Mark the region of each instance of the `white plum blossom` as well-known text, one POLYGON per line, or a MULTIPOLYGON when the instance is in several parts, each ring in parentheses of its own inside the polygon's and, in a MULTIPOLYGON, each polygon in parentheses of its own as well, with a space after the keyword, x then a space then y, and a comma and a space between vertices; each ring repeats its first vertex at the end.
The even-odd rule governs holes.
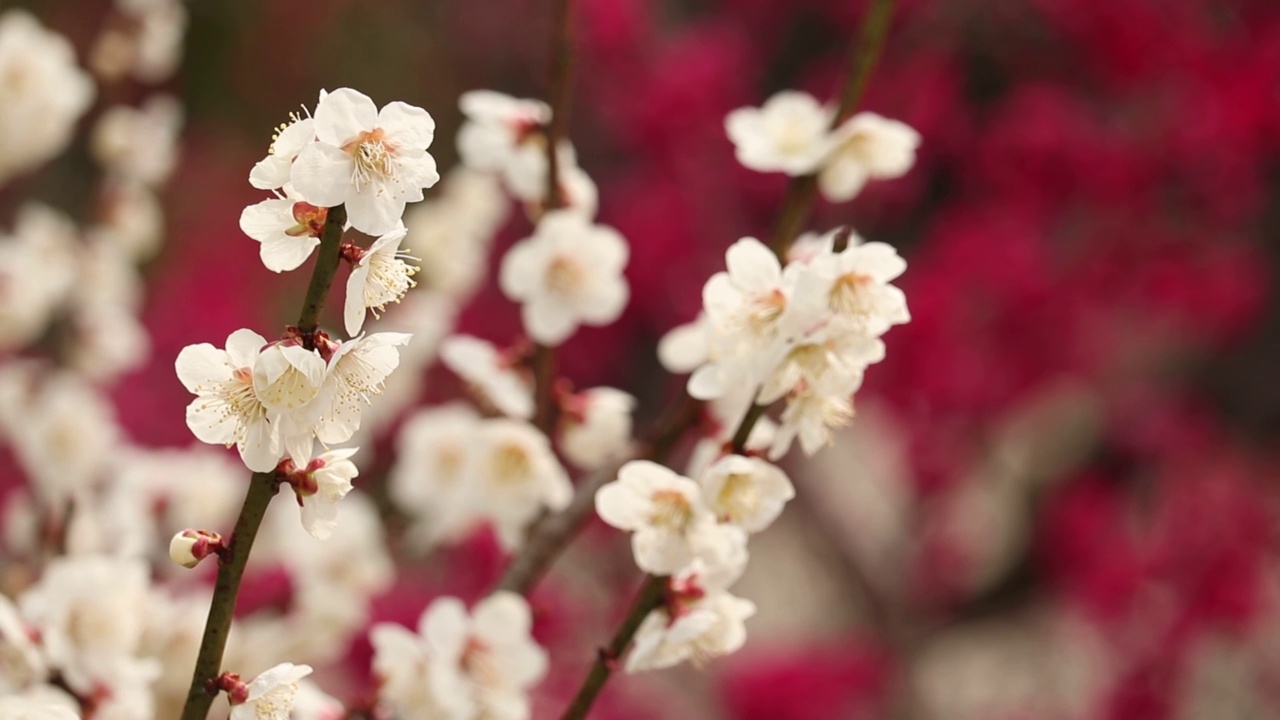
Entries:
POLYGON ((573 490, 568 475, 556 457, 546 436, 527 422, 502 418, 495 418, 482 421, 472 436, 473 451, 468 458, 465 490, 470 512, 493 522, 500 541, 508 549, 515 549, 522 542, 524 528, 544 510, 558 511, 567 506, 572 498, 573 490))
POLYGON ((671 574, 687 568, 694 559, 701 559, 708 567, 720 568, 745 562, 745 533, 735 526, 718 524, 715 516, 706 504, 700 484, 652 461, 638 460, 623 464, 616 480, 603 486, 595 496, 596 511, 603 520, 614 527, 632 532, 632 548, 637 565, 647 572, 658 575, 671 574))
POLYGON ((178 142, 183 122, 183 111, 179 101, 170 95, 157 95, 150 98, 139 108, 121 105, 109 108, 99 119, 93 131, 91 148, 97 161, 110 172, 122 178, 153 187, 162 183, 170 176, 177 160, 178 142))
POLYGON ((291 188, 285 186, 283 196, 271 198, 246 207, 242 212, 239 223, 242 231, 251 238, 261 243, 260 254, 264 266, 276 273, 294 270, 307 260, 318 245, 328 214, 328 208, 319 208, 303 201, 291 194, 291 188))
POLYGON ((313 671, 309 665, 295 665, 291 663, 282 663, 263 672, 246 685, 247 691, 246 697, 238 702, 236 698, 232 698, 230 720, 290 720, 298 693, 300 681, 313 671))
POLYGON ((408 209, 404 218, 408 233, 406 243, 414 256, 422 262, 418 279, 425 289, 463 300, 473 292, 485 273, 488 254, 494 236, 509 213, 510 205, 495 177, 460 164, 447 174, 432 197, 408 209))
POLYGON ((138 657, 138 651, 145 622, 149 572, 147 564, 141 560, 82 555, 57 557, 50 561, 39 581, 20 596, 18 603, 22 615, 38 632, 50 666, 56 667, 69 687, 77 693, 88 695, 99 689, 138 683, 146 687, 160 671, 155 663, 138 657))
POLYGON ((458 538, 475 519, 465 506, 465 490, 466 472, 475 432, 479 426, 480 417, 471 406, 461 403, 419 409, 406 420, 397 437, 395 461, 390 472, 389 492, 396 504, 418 521, 410 535, 429 545, 441 539, 449 540, 458 538))
POLYGON ((0 350, 17 349, 37 339, 72 290, 80 264, 80 246, 76 225, 64 214, 40 203, 30 202, 19 207, 12 234, 0 234, 0 249, 6 260, 0 266, 0 350))
POLYGON ((33 637, 33 629, 20 616, 17 609, 7 596, 0 595, 0 695, 10 695, 46 679, 48 672, 48 665, 39 646, 33 637))
POLYGON ((769 451, 770 458, 777 460, 787 453, 793 440, 799 438, 803 451, 808 455, 813 455, 831 442, 831 429, 848 425, 852 421, 854 414, 853 400, 848 393, 834 394, 811 387, 803 386, 787 396, 787 404, 782 416, 782 420, 769 451))
POLYGON ((440 349, 441 361, 451 370, 474 388, 487 402, 504 415, 520 419, 529 419, 533 416, 534 405, 530 379, 516 369, 506 355, 484 340, 466 335, 454 335, 444 340, 440 349))
POLYGON ((76 123, 89 107, 95 94, 93 80, 77 66, 73 47, 65 38, 42 27, 38 20, 25 10, 10 8, 0 14, 0 71, 4 100, 0 113, 0 136, 7 139, 0 151, 0 182, 37 167, 60 153, 70 142, 76 123))
POLYGON ((559 445, 566 458, 575 465, 585 469, 594 469, 624 457, 630 450, 632 430, 632 414, 636 401, 630 394, 613 388, 600 387, 587 390, 570 397, 562 407, 559 445))
POLYGON ((541 134, 543 126, 551 120, 551 108, 543 101, 518 99, 501 93, 485 90, 464 92, 458 102, 466 120, 458 132, 457 147, 463 163, 474 170, 488 172, 501 172, 518 148, 531 134, 541 134))
POLYGON ((840 320, 854 325, 857 331, 870 336, 880 336, 893 325, 907 323, 910 317, 904 293, 890 282, 906 271, 906 263, 892 246, 881 242, 855 243, 851 242, 841 253, 831 253, 814 259, 812 266, 823 282, 829 284, 828 302, 831 312, 840 320))
POLYGON ((732 596, 710 578, 700 564, 696 563, 669 580, 668 591, 665 604, 645 617, 636 633, 634 644, 625 665, 627 671, 632 673, 671 667, 685 661, 690 661, 700 668, 712 659, 735 652, 745 644, 746 636, 745 621, 755 613, 756 607, 751 601, 732 596))
POLYGON ((400 349, 410 341, 411 335, 404 333, 383 332, 358 337, 340 344, 330 357, 322 386, 314 402, 316 410, 309 422, 313 424, 316 437, 323 443, 334 444, 349 441, 360 427, 362 413, 371 403, 371 398, 383 394, 387 378, 400 364, 400 349))
POLYGON ((885 355, 884 343, 877 338, 851 332, 834 321, 797 341, 779 362, 760 390, 758 402, 771 403, 798 387, 806 387, 839 395, 852 395, 861 385, 865 368, 869 365, 881 361, 885 355))
POLYGON ((759 458, 730 454, 711 465, 699 478, 708 505, 719 520, 742 528, 751 533, 759 532, 772 523, 780 514, 786 502, 794 497, 795 490, 785 473, 779 468, 759 458))
POLYGON ((808 175, 818 170, 831 150, 832 144, 831 125, 834 113, 805 92, 784 91, 771 96, 761 108, 740 108, 729 113, 725 121, 726 132, 734 144, 738 161, 747 168, 762 172, 781 171, 793 176, 808 175))
POLYGON ((337 505, 353 488, 352 481, 358 474, 358 469, 350 459, 359 448, 342 448, 325 452, 286 474, 299 504, 302 523, 307 532, 317 539, 328 539, 337 525, 337 505))
POLYGON ((395 624, 376 624, 369 633, 375 649, 374 670, 380 681, 379 699, 401 717, 446 717, 461 720, 529 720, 531 712, 527 691, 545 676, 548 665, 547 654, 531 637, 532 616, 527 601, 515 593, 500 591, 479 602, 469 614, 460 599, 446 597, 435 600, 420 617, 416 634, 395 624))
POLYGON ((21 409, 21 419, 9 428, 9 441, 22 467, 27 473, 33 488, 46 507, 61 509, 69 498, 101 481, 119 443, 121 433, 112 406, 100 390, 74 374, 59 371, 44 378, 21 409))
MULTIPOLYGON (((548 198, 548 160, 544 137, 539 133, 536 142, 530 141, 519 146, 510 157, 504 167, 502 178, 506 187, 510 193, 525 204, 530 218, 538 218, 545 211, 548 198)), ((575 212, 588 220, 594 218, 598 204, 598 188, 588 174, 577 165, 575 152, 569 141, 562 141, 558 146, 558 191, 557 204, 567 211, 575 212)))
POLYGON ((297 465, 310 458, 314 431, 311 424, 315 406, 308 407, 319 393, 326 375, 327 365, 318 351, 305 349, 299 342, 290 340, 270 344, 256 357, 253 367, 253 392, 274 426, 284 449, 288 452, 297 465))
POLYGON ((49 692, 28 692, 0 697, 0 718, 7 720, 81 720, 76 701, 52 686, 42 686, 49 692))
POLYGON ((353 228, 371 235, 387 234, 399 225, 407 202, 423 200, 422 190, 435 184, 439 179, 434 159, 426 152, 434 136, 435 123, 425 110, 402 102, 393 102, 378 110, 370 98, 350 88, 340 88, 320 98, 313 116, 317 142, 305 144, 291 167, 290 180, 303 199, 317 206, 332 207, 344 203, 353 228))
POLYGON ((147 260, 159 249, 164 227, 163 211, 154 190, 143 183, 116 177, 107 177, 104 181, 99 200, 97 222, 87 233, 93 242, 105 243, 119 248, 136 260, 147 260))
POLYGON ((91 51, 90 63, 95 73, 107 80, 118 80, 127 74, 144 83, 153 84, 162 82, 172 75, 180 63, 188 16, 184 3, 177 0, 117 0, 115 6, 126 19, 122 22, 109 22, 97 39, 91 51))
POLYGON ((580 324, 605 325, 617 320, 629 298, 629 288, 622 274, 629 252, 625 239, 612 228, 593 224, 577 213, 561 210, 545 213, 533 235, 517 243, 504 258, 500 269, 499 284, 507 297, 522 304, 522 319, 525 330, 536 342, 557 346, 573 333, 580 324))
POLYGON ((387 304, 399 302, 408 290, 416 285, 412 277, 418 270, 418 266, 406 263, 405 259, 415 259, 400 250, 400 244, 406 236, 407 228, 400 223, 395 229, 379 237, 368 249, 359 249, 351 246, 355 259, 346 287, 346 297, 344 307, 344 324, 349 335, 357 335, 363 327, 367 309, 373 312, 375 319, 387 304))
MULTIPOLYGON (((315 121, 310 117, 299 116, 295 113, 290 115, 290 122, 279 126, 276 131, 266 157, 255 164, 249 175, 250 184, 255 188, 267 190, 277 190, 283 188, 290 183, 293 164, 302 149, 316 140, 315 121)), ((325 98, 325 92, 321 91, 321 99, 325 98)))
POLYGON ((908 172, 915 162, 915 153, 921 141, 920 134, 904 123, 886 118, 871 112, 862 112, 852 116, 836 129, 832 137, 832 151, 825 161, 818 178, 818 186, 824 197, 831 202, 842 202, 850 200, 858 194, 868 180, 897 178, 908 172))
MULTIPOLYGON (((266 339, 244 328, 233 333, 227 339, 225 351, 206 343, 188 346, 179 353, 175 363, 177 375, 185 387, 198 397, 187 406, 186 417, 188 426, 200 441, 213 444, 235 445, 248 468, 256 472, 274 471, 281 454, 281 438, 268 417, 268 410, 255 390, 256 367, 266 339)), ((277 361, 270 370, 264 366, 262 374, 264 388, 272 376, 278 380, 287 368, 278 367, 289 363, 277 350, 277 361)), ((320 373, 325 369, 321 360, 320 373)))

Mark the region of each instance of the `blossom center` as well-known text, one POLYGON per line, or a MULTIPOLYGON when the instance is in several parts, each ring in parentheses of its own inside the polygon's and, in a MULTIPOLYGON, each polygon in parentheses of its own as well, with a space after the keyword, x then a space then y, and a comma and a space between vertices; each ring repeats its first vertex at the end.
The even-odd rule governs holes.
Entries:
POLYGON ((724 483, 717 497, 717 504, 722 512, 722 516, 732 521, 739 521, 752 516, 757 512, 761 500, 759 490, 751 475, 746 473, 730 473, 725 478, 724 483))
POLYGON ((502 483, 518 483, 524 481, 532 471, 532 463, 529 455, 523 447, 515 444, 506 444, 501 446, 494 452, 492 461, 493 477, 502 483))
POLYGON ((864 317, 871 313, 871 299, 868 292, 872 282, 871 277, 854 272, 838 277, 829 293, 829 306, 833 312, 850 317, 864 317))
POLYGON ((459 662, 461 667, 466 674, 483 686, 499 686, 503 680, 502 676, 489 648, 484 642, 473 636, 468 638, 459 662))
POLYGON ((354 160, 352 180, 358 192, 368 184, 398 180, 395 162, 395 147, 388 144, 384 132, 380 127, 371 131, 363 132, 354 140, 344 146, 343 150, 351 154, 354 160))
POLYGON ((780 289, 776 289, 755 299, 751 304, 747 317, 747 323, 750 329, 757 335, 766 335, 771 334, 778 319, 785 309, 787 300, 785 295, 780 289))
POLYGON ((674 530, 681 531, 690 524, 693 518, 693 509, 687 497, 683 494, 674 490, 659 490, 652 495, 653 510, 651 518, 651 523, 656 526, 674 530))
POLYGON ((549 263, 546 272, 546 283, 552 291, 563 296, 569 296, 577 294, 587 282, 587 274, 581 264, 566 256, 558 256, 549 263))

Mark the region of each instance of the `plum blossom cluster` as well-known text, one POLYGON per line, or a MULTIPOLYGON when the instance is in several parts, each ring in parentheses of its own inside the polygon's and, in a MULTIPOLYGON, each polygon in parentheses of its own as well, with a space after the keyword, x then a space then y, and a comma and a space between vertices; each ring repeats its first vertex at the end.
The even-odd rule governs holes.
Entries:
POLYGON ((548 667, 547 653, 531 637, 532 617, 527 600, 512 592, 498 592, 477 603, 470 613, 459 599, 445 596, 434 601, 421 614, 416 633, 393 623, 376 624, 369 633, 375 652, 373 671, 378 681, 378 706, 400 718, 446 718, 450 720, 526 720, 532 715, 527 691, 544 677, 548 667))
POLYGON ((783 172, 792 176, 816 175, 821 193, 831 202, 845 202, 857 196, 869 180, 898 178, 913 166, 920 137, 916 131, 904 123, 869 112, 860 112, 838 123, 835 109, 821 104, 813 96, 797 91, 782 91, 769 98, 761 108, 739 108, 725 118, 725 127, 740 163, 750 169, 763 172, 783 172))

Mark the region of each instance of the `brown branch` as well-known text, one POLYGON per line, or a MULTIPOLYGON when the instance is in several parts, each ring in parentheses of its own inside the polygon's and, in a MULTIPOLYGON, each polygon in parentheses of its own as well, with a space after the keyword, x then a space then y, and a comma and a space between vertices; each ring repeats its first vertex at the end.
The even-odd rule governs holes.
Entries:
POLYGON ((565 199, 560 191, 560 173, 558 145, 568 134, 568 122, 572 93, 574 62, 572 0, 556 0, 552 25, 549 96, 548 101, 552 111, 551 119, 546 129, 547 185, 545 209, 557 209, 565 206, 565 199))
MULTIPOLYGON (((277 491, 277 479, 274 472, 253 474, 239 515, 229 541, 230 551, 226 560, 221 560, 202 639, 181 720, 204 720, 218 691, 213 684, 220 674, 223 655, 230 630, 240 585, 254 541, 269 504, 277 491)), ((346 218, 345 208, 341 205, 329 209, 321 236, 316 262, 300 316, 298 328, 307 346, 313 348, 318 321, 340 260, 339 250, 346 218)))

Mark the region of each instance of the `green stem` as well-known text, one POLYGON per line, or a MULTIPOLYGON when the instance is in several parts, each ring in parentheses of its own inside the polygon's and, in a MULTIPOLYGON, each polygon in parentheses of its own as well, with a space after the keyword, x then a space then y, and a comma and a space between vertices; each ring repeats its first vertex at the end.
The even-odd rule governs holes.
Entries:
POLYGON ((644 619, 662 604, 667 578, 658 576, 648 575, 634 602, 606 648, 601 649, 587 676, 573 700, 562 716, 562 720, 580 720, 586 717, 591 707, 631 642, 644 619))
POLYGON ((242 508, 229 543, 229 552, 225 560, 220 560, 214 592, 186 703, 180 720, 205 720, 217 692, 212 684, 220 674, 223 655, 233 618, 237 595, 250 552, 268 506, 278 488, 275 472, 253 473, 242 508))

